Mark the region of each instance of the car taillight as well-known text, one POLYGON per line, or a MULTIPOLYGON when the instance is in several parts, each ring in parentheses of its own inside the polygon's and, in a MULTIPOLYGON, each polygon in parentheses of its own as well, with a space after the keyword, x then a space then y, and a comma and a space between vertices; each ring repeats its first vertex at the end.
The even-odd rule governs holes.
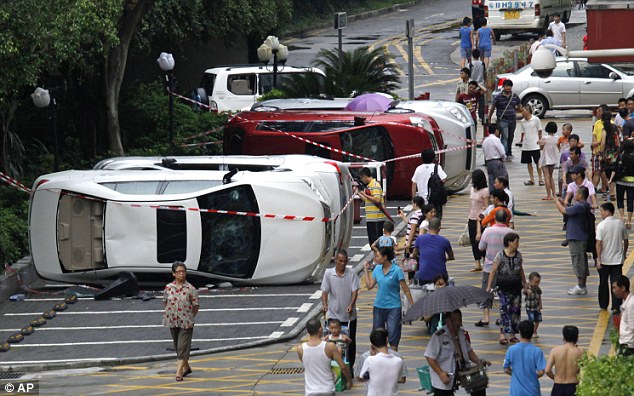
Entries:
POLYGON ((485 5, 484 10, 484 17, 488 18, 489 17, 488 13, 489 15, 489 10, 488 5, 485 5))
POLYGON ((541 11, 540 4, 535 4, 535 16, 539 16, 541 15, 541 11))

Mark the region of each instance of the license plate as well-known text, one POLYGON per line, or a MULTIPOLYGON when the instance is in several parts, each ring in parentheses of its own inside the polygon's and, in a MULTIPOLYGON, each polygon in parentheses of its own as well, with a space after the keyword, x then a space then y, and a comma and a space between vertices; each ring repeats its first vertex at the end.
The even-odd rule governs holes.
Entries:
POLYGON ((504 18, 507 19, 519 19, 520 17, 520 11, 505 11, 504 14, 504 18))

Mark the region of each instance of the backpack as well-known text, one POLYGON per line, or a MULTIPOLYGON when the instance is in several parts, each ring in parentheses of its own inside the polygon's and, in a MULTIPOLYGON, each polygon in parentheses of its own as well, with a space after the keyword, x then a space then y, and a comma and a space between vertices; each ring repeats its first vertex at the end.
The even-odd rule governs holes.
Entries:
POLYGON ((393 238, 389 236, 383 235, 377 240, 377 247, 394 247, 394 242, 393 238))
POLYGON ((446 204, 448 199, 448 195, 443 183, 441 179, 438 174, 438 164, 435 164, 434 171, 430 176, 427 186, 428 190, 427 202, 432 204, 435 206, 442 206, 446 204))

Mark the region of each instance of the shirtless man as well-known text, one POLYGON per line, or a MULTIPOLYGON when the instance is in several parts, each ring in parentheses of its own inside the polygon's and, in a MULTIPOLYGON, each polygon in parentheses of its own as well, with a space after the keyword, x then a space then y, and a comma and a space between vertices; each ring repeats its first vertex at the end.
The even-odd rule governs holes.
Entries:
POLYGON ((547 361, 546 370, 546 375, 555 381, 552 390, 551 396, 574 396, 576 393, 576 389, 578 382, 577 376, 579 372, 578 361, 584 352, 577 346, 579 331, 576 326, 567 325, 563 327, 563 332, 564 344, 553 348, 547 361), (555 373, 553 367, 557 368, 555 373))

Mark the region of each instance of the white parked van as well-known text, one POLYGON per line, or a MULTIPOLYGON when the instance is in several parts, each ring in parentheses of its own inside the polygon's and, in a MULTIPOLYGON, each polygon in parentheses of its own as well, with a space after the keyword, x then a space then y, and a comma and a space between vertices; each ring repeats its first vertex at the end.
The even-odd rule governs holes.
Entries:
POLYGON ((494 30, 496 40, 499 40, 502 34, 514 34, 532 32, 537 33, 546 31, 550 22, 556 14, 560 14, 562 22, 567 23, 570 17, 572 10, 572 0, 539 0, 511 1, 485 0, 485 16, 488 22, 488 26, 494 30))
MULTIPOLYGON (((260 65, 251 65, 249 66, 228 66, 212 68, 205 71, 202 81, 202 87, 197 90, 199 100, 210 105, 211 109, 217 111, 238 111, 255 103, 260 96, 272 90, 273 86, 273 68, 260 65)), ((322 80, 325 76, 324 72, 317 68, 285 66, 279 66, 277 74, 277 86, 281 87, 293 74, 313 74, 322 80)), ((315 95, 322 93, 317 91, 315 95)))

